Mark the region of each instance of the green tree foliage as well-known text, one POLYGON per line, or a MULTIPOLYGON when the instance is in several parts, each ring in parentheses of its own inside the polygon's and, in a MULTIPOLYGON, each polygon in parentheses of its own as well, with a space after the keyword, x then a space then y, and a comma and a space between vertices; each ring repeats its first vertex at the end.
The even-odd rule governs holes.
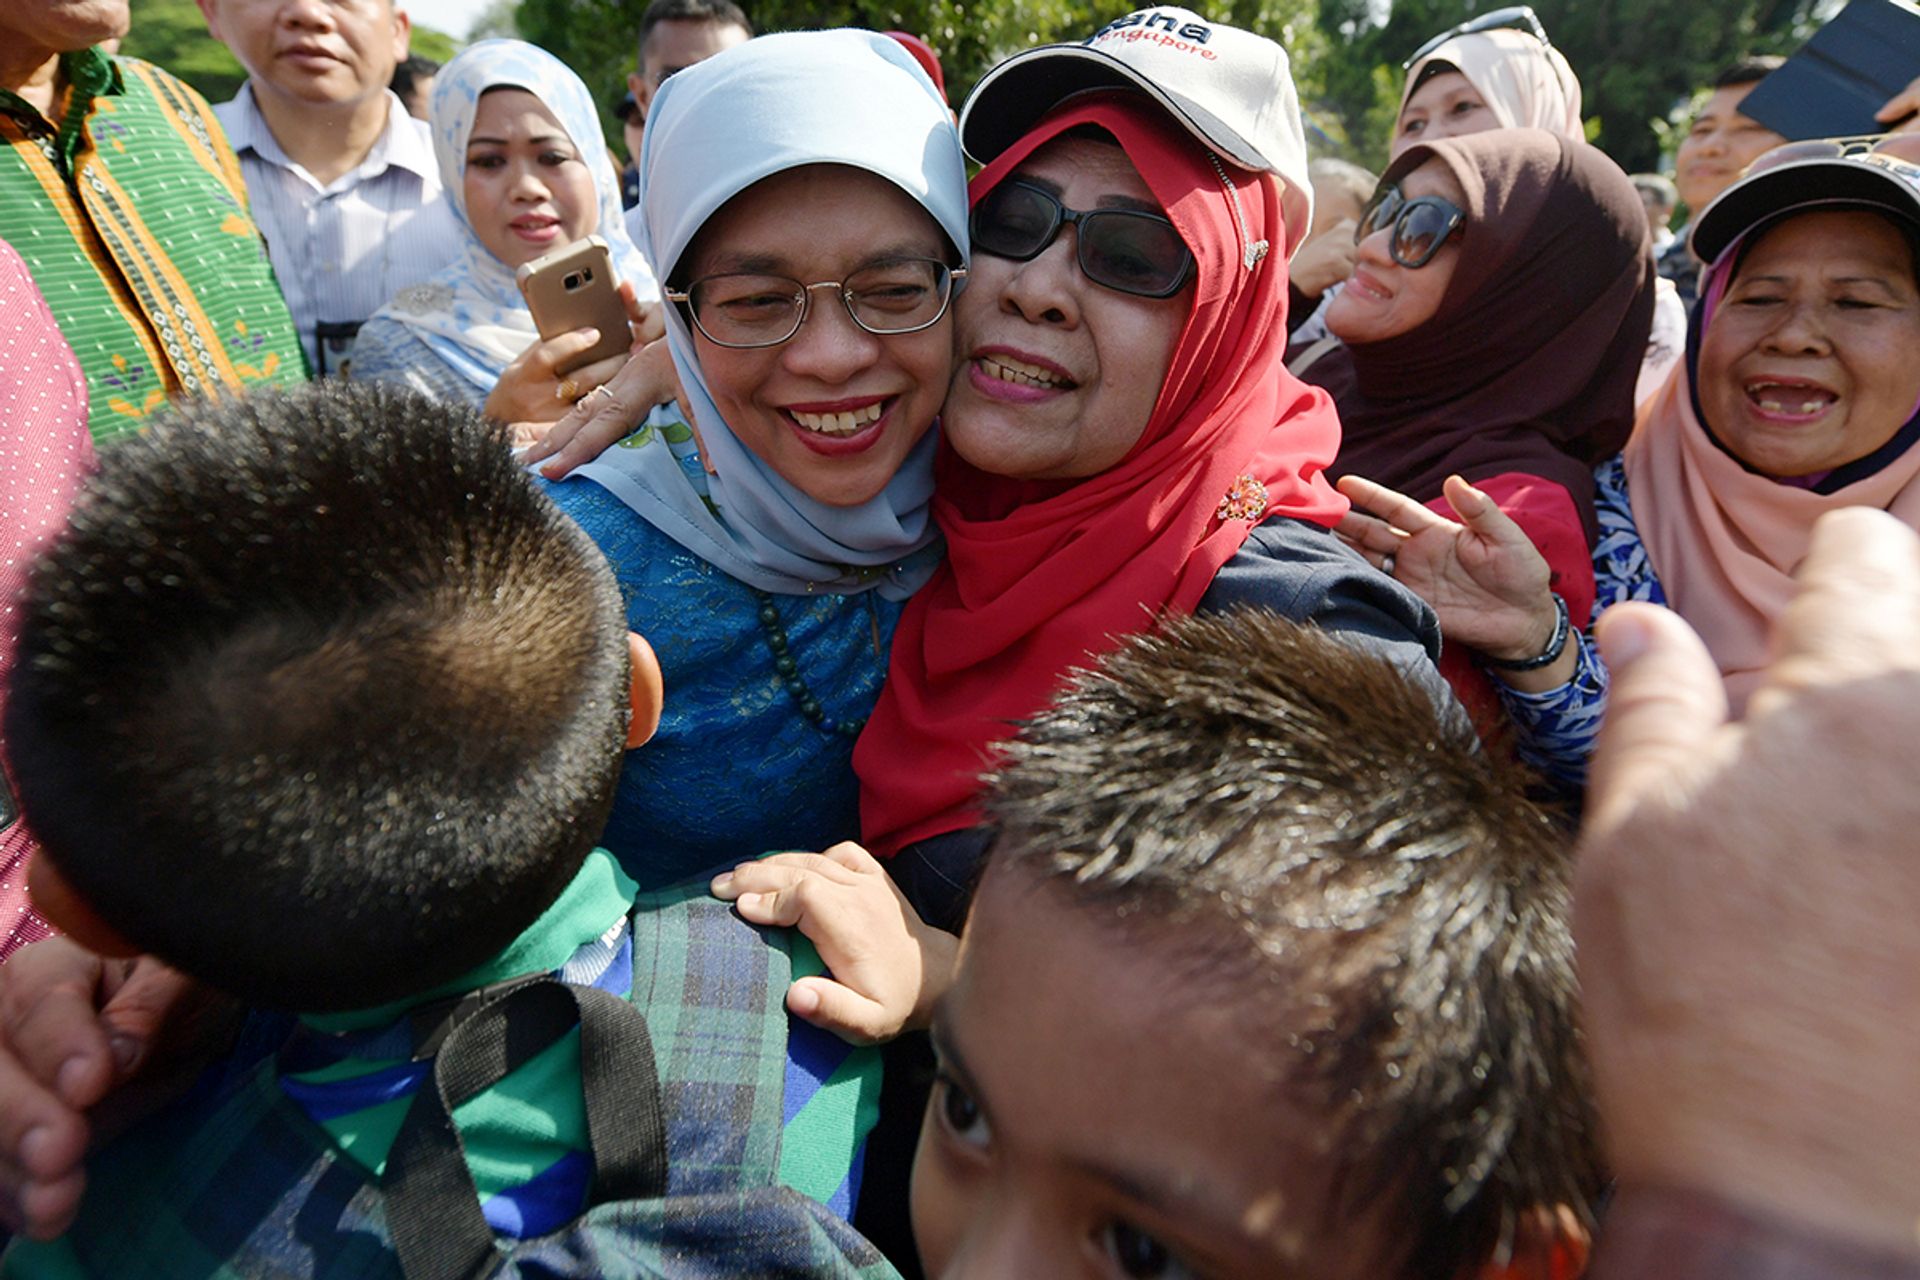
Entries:
POLYGON ((194 0, 132 0, 130 30, 120 49, 122 53, 152 62, 183 78, 212 103, 231 99, 247 75, 225 46, 209 37, 206 22, 194 0))
MULTIPOLYGON (((1084 38, 1105 23, 1140 6, 1133 0, 878 0, 743 0, 743 7, 760 32, 844 27, 907 31, 927 41, 940 57, 949 97, 956 110, 986 70, 1010 55, 1042 43, 1084 38)), ((516 19, 521 35, 569 63, 605 103, 637 63, 637 30, 647 0, 521 0, 516 19)), ((1226 0, 1225 4, 1199 5, 1199 9, 1218 20, 1266 33, 1294 53, 1296 78, 1301 76, 1303 59, 1323 44, 1314 22, 1316 0, 1226 0)), ((605 120, 611 136, 617 136, 616 121, 605 120)))
MULTIPOLYGON (((1630 171, 1655 168, 1663 145, 1658 125, 1723 66, 1749 53, 1792 51, 1831 7, 1812 0, 1712 0, 1708 3, 1676 3, 1672 0, 1532 0, 1546 28, 1581 80, 1590 137, 1630 171)), ((1377 167, 1383 160, 1401 85, 1400 62, 1429 37, 1492 5, 1463 0, 1394 0, 1383 21, 1377 0, 1320 0, 1319 23, 1324 59, 1317 68, 1320 95, 1311 102, 1346 140, 1354 158, 1377 167)))
MULTIPOLYGON (((121 47, 121 52, 159 65, 186 81, 211 102, 219 103, 233 97, 247 74, 226 47, 209 35, 206 22, 194 0, 131 0, 131 29, 121 47)), ((417 25, 412 32, 411 51, 444 62, 460 47, 449 35, 417 25)))

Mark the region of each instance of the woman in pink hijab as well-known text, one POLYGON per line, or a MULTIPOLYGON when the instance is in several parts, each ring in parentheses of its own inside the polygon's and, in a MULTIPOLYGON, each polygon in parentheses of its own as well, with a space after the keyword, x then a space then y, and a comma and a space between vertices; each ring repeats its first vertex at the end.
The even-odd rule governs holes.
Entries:
MULTIPOLYGON (((10 603, 24 584, 28 569, 45 538, 58 526, 94 458, 87 429, 87 389, 80 368, 19 255, 0 240, 0 599, 10 606, 0 611, 0 710, 13 659, 17 617, 10 603)), ((34 845, 17 812, 10 782, 0 775, 0 962, 25 943, 50 935, 51 927, 33 909, 26 892, 26 869, 34 845)))

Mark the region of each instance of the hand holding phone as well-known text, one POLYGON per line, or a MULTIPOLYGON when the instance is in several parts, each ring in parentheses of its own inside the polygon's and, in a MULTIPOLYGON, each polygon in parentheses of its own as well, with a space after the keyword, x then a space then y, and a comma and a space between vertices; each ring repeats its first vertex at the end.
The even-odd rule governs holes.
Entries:
POLYGON ((590 235, 520 266, 515 278, 543 340, 589 327, 599 330, 599 339, 555 369, 562 375, 589 364, 628 352, 631 340, 627 308, 618 291, 618 281, 607 242, 599 235, 590 235))

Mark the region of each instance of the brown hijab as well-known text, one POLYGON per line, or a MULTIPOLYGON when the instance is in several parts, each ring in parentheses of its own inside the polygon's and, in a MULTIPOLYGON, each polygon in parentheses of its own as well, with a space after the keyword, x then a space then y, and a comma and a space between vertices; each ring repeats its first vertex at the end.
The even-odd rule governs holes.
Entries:
POLYGON ((1596 535, 1591 467, 1621 450, 1632 428, 1634 388, 1652 323, 1655 275, 1644 208, 1625 173, 1597 148, 1536 129, 1501 129, 1412 146, 1390 165, 1381 181, 1394 182, 1432 158, 1446 165, 1468 198, 1456 269, 1434 317, 1412 331, 1382 341, 1334 348, 1302 374, 1334 395, 1344 439, 1334 470, 1366 476, 1425 502, 1437 497, 1449 473, 1476 480, 1511 471, 1538 476, 1563 486, 1574 499, 1590 541, 1596 535))

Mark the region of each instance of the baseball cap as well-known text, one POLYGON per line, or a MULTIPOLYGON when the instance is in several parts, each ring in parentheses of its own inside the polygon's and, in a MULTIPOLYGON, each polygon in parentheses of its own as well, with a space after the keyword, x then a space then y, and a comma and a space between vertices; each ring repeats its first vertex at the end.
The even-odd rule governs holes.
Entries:
POLYGON ((1710 265, 1755 226, 1784 214, 1826 208, 1862 208, 1879 210, 1920 226, 1920 165, 1874 146, 1883 144, 1874 138, 1791 143, 1767 152, 1750 165, 1745 176, 1716 198, 1697 219, 1691 238, 1692 251, 1710 265))
POLYGON ((1057 105, 1079 92, 1117 88, 1139 90, 1157 101, 1201 143, 1242 169, 1273 172, 1283 184, 1288 257, 1304 238, 1311 221, 1311 190, 1302 118, 1286 52, 1277 43, 1247 31, 1211 21, 1185 8, 1159 6, 1135 11, 1104 26, 1083 42, 1046 45, 1017 54, 991 69, 968 98, 959 117, 964 150, 978 162, 986 164, 1016 142, 1057 105))

